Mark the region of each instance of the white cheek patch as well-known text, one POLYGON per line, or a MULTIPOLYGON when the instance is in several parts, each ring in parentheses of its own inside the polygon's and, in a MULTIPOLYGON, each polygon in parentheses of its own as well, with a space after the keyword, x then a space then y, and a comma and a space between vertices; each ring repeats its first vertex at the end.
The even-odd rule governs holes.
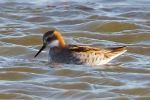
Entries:
POLYGON ((55 47, 59 47, 59 41, 57 40, 55 40, 50 43, 48 45, 49 48, 55 47))

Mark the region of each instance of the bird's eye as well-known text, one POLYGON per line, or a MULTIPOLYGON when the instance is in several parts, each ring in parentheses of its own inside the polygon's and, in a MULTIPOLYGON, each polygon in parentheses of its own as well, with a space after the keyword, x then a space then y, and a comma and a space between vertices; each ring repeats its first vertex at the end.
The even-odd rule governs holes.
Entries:
POLYGON ((50 37, 49 37, 45 39, 47 40, 45 41, 50 41, 50 37))

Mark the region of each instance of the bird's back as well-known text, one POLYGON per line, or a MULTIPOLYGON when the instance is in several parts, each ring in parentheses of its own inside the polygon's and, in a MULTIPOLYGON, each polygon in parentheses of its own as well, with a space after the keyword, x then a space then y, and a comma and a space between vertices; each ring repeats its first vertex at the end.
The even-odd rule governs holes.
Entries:
POLYGON ((68 46, 64 47, 66 48, 60 49, 56 47, 50 49, 49 54, 50 59, 49 60, 53 62, 67 63, 70 64, 77 64, 94 65, 100 65, 108 63, 109 61, 118 56, 126 51, 125 48, 125 47, 109 48, 104 49, 98 48, 94 48, 87 46, 68 45, 68 46))

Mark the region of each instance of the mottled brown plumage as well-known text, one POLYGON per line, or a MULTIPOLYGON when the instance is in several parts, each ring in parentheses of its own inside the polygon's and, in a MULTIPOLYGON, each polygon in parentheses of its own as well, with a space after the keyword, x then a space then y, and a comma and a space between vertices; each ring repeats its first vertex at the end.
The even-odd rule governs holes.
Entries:
POLYGON ((46 32, 43 37, 43 45, 41 49, 39 51, 35 56, 35 57, 47 46, 49 46, 50 50, 49 51, 49 61, 54 62, 64 63, 71 64, 77 64, 94 65, 100 65, 105 64, 112 60, 114 58, 127 51, 125 48, 125 47, 107 48, 93 48, 88 46, 70 45, 66 45, 61 35, 58 31, 48 31, 50 32, 46 32))

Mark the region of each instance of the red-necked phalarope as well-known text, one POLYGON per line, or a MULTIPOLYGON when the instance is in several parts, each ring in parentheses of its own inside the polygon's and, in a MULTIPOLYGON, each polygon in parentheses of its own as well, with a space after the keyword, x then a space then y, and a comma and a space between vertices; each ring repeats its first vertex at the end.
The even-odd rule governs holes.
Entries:
POLYGON ((87 46, 71 45, 67 45, 64 41, 64 40, 61 35, 58 31, 49 31, 45 33, 43 37, 43 45, 40 50, 39 50, 35 56, 36 57, 44 48, 48 47, 50 48, 49 53, 49 61, 52 62, 64 63, 71 64, 77 64, 94 65, 102 65, 107 63, 116 57, 127 51, 125 48, 125 47, 106 48, 94 48, 87 46))

